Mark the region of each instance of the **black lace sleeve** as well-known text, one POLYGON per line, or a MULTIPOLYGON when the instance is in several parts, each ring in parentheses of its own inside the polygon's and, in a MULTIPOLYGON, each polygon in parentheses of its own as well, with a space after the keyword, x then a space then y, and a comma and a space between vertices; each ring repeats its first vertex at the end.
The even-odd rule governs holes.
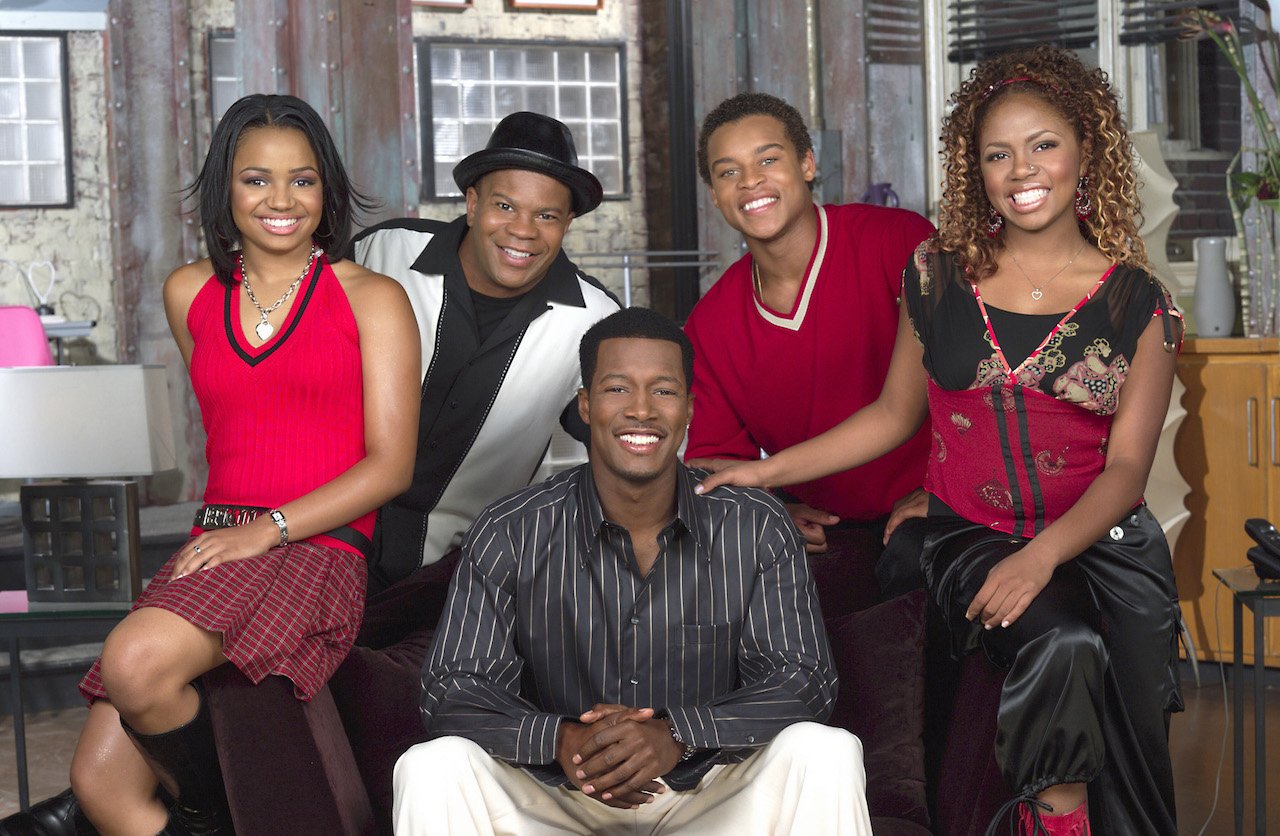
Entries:
POLYGON ((1112 326, 1119 339, 1121 350, 1129 357, 1133 356, 1139 339, 1153 318, 1160 318, 1165 334, 1166 350, 1175 351, 1180 349, 1184 333, 1183 319, 1173 302, 1171 294, 1159 280, 1142 270, 1118 265, 1117 273, 1107 285, 1107 306, 1112 326))
POLYGON ((903 297, 916 339, 921 343, 924 349, 924 363, 927 370, 934 376, 934 365, 931 349, 939 343, 932 329, 939 307, 947 287, 963 280, 963 271, 954 255, 940 250, 932 238, 923 242, 916 248, 903 272, 903 297))

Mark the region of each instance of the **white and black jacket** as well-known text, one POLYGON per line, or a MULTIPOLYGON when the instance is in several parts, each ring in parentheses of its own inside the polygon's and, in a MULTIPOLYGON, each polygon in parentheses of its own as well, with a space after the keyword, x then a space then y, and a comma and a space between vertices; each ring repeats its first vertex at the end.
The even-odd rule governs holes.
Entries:
POLYGON ((546 451, 555 424, 572 403, 580 383, 578 344, 584 332, 595 322, 620 308, 618 301, 594 279, 582 274, 561 250, 542 281, 529 291, 483 343, 479 342, 473 306, 457 252, 467 228, 464 215, 451 223, 417 218, 384 222, 361 233, 352 245, 356 262, 400 281, 409 296, 421 331, 423 382, 418 445, 412 486, 380 509, 370 581, 371 590, 409 574, 414 568, 435 562, 461 542, 462 535, 487 504, 530 483, 546 451))

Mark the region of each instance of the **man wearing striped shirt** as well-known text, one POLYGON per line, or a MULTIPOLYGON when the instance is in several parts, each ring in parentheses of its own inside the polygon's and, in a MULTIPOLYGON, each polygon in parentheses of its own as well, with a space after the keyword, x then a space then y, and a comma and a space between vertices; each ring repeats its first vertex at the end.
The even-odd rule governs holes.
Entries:
POLYGON ((595 324, 582 339, 579 410, 591 433, 590 463, 498 501, 483 512, 465 537, 462 559, 423 674, 423 718, 432 739, 409 750, 395 766, 396 833, 748 833, 870 834, 860 742, 847 732, 818 724, 831 713, 837 681, 801 539, 781 505, 764 491, 733 488, 697 495, 697 474, 680 464, 677 454, 691 414, 692 345, 676 325, 651 311, 632 307, 595 324))

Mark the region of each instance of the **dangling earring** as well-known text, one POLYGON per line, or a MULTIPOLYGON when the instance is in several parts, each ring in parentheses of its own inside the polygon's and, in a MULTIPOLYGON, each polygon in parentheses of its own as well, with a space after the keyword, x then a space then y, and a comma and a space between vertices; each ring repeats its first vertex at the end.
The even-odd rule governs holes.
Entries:
POLYGON ((1077 186, 1074 203, 1074 210, 1078 219, 1083 222, 1093 215, 1094 209, 1088 189, 1088 177, 1084 176, 1080 178, 1077 186))
POLYGON ((327 239, 332 237, 336 228, 336 211, 330 210, 323 214, 323 220, 328 226, 328 230, 322 231, 318 226, 315 234, 316 238, 327 239))
POLYGON ((994 238, 1000 234, 1004 224, 1004 218, 992 207, 990 207, 986 227, 986 235, 990 238, 994 238))

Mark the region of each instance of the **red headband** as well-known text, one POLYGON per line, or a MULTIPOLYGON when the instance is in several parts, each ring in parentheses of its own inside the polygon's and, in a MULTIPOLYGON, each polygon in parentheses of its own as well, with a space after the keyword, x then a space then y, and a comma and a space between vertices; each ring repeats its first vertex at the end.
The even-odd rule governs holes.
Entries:
POLYGON ((1007 78, 989 85, 983 92, 982 99, 988 99, 999 89, 1010 84, 1021 82, 1030 82, 1047 89, 1059 95, 1062 95, 1062 91, 1054 85, 1047 84, 1032 76, 1026 75, 1007 78))

